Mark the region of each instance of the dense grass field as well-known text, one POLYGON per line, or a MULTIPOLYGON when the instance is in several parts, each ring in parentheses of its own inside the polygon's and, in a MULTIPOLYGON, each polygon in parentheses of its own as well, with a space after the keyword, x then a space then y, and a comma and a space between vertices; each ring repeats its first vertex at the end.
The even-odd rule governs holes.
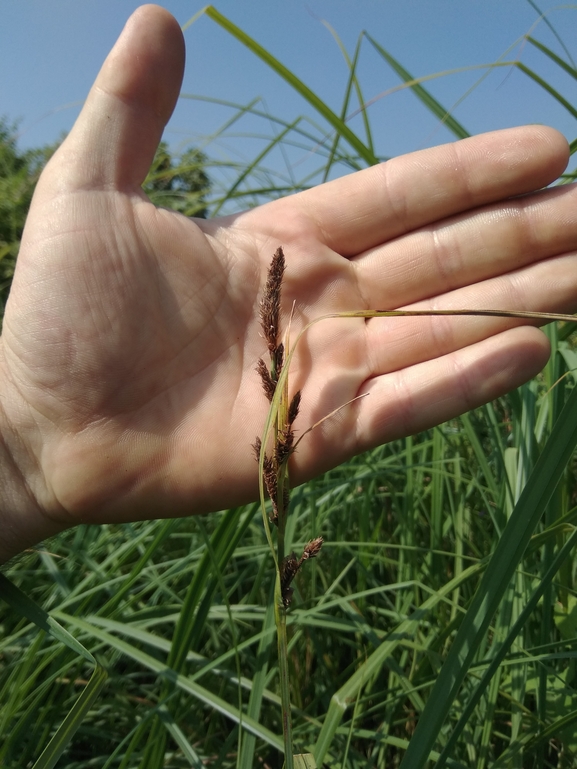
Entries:
MULTIPOLYGON (((295 749, 314 754, 318 766, 358 769, 406 767, 566 767, 577 766, 577 577, 573 555, 577 540, 577 490, 573 454, 577 439, 577 355, 570 325, 547 327, 554 354, 539 378, 507 397, 422 434, 382 446, 293 491, 286 551, 320 535, 326 540, 321 555, 299 574, 288 618, 289 656, 295 749)), ((66 769, 282 767, 282 734, 272 590, 275 576, 258 503, 204 517, 75 529, 16 559, 3 572, 22 594, 0 581, 0 647, 0 765, 8 769, 55 766, 66 769), (65 725, 43 758, 39 757, 60 725, 65 725)), ((317 147, 317 178, 375 163, 368 121, 362 138, 294 78, 293 83, 335 132, 333 142, 318 145, 325 129, 298 119, 282 128, 249 167, 228 167, 207 204, 212 214, 286 194, 264 167, 266 155, 284 141, 317 147)), ((383 57, 458 138, 467 132, 383 50, 383 57)), ((212 17, 287 79, 278 62, 213 10, 212 17)), ((345 115, 354 95, 363 100, 351 56, 351 76, 342 107, 345 115)), ((573 65, 559 58, 559 66, 577 78, 573 65)), ((299 190, 311 182, 304 178, 290 188, 299 190)), ((564 98, 545 82, 552 99, 564 98)), ((540 44, 549 59, 557 55, 540 44)))

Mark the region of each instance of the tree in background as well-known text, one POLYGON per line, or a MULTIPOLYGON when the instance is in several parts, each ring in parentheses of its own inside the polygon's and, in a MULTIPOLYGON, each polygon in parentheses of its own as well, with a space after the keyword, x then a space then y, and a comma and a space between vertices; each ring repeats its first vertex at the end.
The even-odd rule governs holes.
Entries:
POLYGON ((25 222, 35 186, 40 173, 60 142, 42 148, 19 152, 16 143, 16 125, 8 123, 5 118, 0 118, 0 313, 3 314, 4 307, 9 291, 25 222))
POLYGON ((150 171, 144 184, 143 189, 154 204, 177 211, 187 216, 206 218, 208 213, 206 199, 211 187, 211 183, 205 169, 207 161, 206 155, 202 151, 195 148, 189 148, 179 156, 174 156, 169 152, 167 143, 162 141, 158 148, 150 171))
MULTIPOLYGON (((0 317, 3 316, 4 308, 9 292, 24 226, 36 183, 42 170, 63 139, 42 148, 19 152, 17 145, 17 125, 8 123, 7 118, 0 118, 0 317)), ((206 218, 208 213, 206 199, 211 187, 211 182, 205 170, 207 159, 203 152, 191 147, 179 156, 171 155, 166 142, 161 142, 143 188, 151 200, 157 205, 177 211, 185 215, 206 218)))

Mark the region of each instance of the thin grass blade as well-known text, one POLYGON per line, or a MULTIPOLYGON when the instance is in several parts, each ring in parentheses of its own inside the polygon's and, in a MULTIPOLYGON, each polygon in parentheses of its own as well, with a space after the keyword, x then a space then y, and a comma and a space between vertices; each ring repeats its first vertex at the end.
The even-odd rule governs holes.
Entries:
POLYGON ((556 64, 566 72, 573 78, 577 80, 577 70, 575 67, 570 65, 546 46, 537 40, 530 36, 525 39, 531 44, 551 59, 556 64))
POLYGON ((88 683, 79 698, 72 707, 54 736, 32 768, 33 769, 53 769, 86 716, 98 696, 108 677, 106 670, 98 664, 88 683))
POLYGON ((577 119, 577 109, 554 88, 550 84, 531 69, 521 62, 516 62, 517 68, 525 74, 547 92, 575 118, 577 119))
POLYGON ((293 73, 279 61, 268 51, 212 6, 208 6, 205 10, 206 15, 214 21, 261 59, 300 94, 355 150, 369 165, 376 165, 379 161, 374 154, 328 105, 324 102, 293 73))
POLYGON ((475 690, 467 702, 465 707, 446 744, 438 759, 436 766, 440 769, 446 765, 452 750, 472 715, 476 706, 496 673, 514 641, 519 634, 544 593, 565 561, 571 554, 572 550, 577 544, 577 531, 576 529, 557 554, 516 621, 496 652, 475 690))
POLYGON ((149 670, 171 681, 178 688, 199 700, 205 707, 214 709, 238 725, 281 752, 283 752, 283 741, 269 730, 245 714, 240 713, 238 709, 231 704, 208 689, 194 682, 191 677, 180 674, 167 667, 166 663, 144 652, 132 645, 116 637, 80 618, 66 615, 66 621, 98 639, 117 651, 131 658, 149 670))
POLYGON ((366 37, 377 51, 401 78, 406 83, 412 83, 410 87, 416 95, 431 113, 435 115, 458 139, 466 138, 470 136, 469 132, 434 98, 430 92, 421 85, 414 83, 415 79, 404 67, 373 38, 367 33, 365 33, 366 37))
POLYGON ((48 633, 93 665, 98 664, 90 652, 59 623, 26 595, 4 575, 0 573, 0 597, 6 601, 13 609, 26 618, 40 629, 48 633))
POLYGON ((328 711, 314 749, 314 754, 317 764, 321 765, 328 751, 346 710, 356 699, 359 689, 371 681, 372 677, 380 670, 398 646, 414 636, 420 624, 427 619, 429 613, 439 602, 443 601, 461 584, 484 568, 484 563, 478 563, 468 568, 432 595, 410 616, 396 627, 387 638, 366 660, 349 679, 332 697, 328 711))

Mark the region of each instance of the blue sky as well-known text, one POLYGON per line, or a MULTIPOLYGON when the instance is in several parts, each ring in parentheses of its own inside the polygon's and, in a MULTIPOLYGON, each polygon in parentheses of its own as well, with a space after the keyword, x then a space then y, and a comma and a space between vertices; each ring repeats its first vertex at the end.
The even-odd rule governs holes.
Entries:
MULTIPOLYGON (((336 111, 340 112, 348 70, 340 49, 324 22, 332 25, 351 55, 361 30, 366 30, 415 76, 495 61, 532 28, 540 15, 524 0, 217 0, 216 7, 280 59, 336 111)), ((131 12, 141 3, 130 0, 20 0, 3 3, 0 33, 0 114, 20 121, 19 141, 22 148, 39 146, 54 140, 71 126, 100 65, 131 12)), ((260 61, 212 21, 203 16, 186 30, 187 62, 183 92, 243 103, 261 96, 260 108, 287 121, 306 113, 323 126, 310 107, 260 61)), ((496 69, 457 106, 453 114, 472 133, 529 122, 547 123, 560 129, 570 141, 577 136, 577 121, 519 70, 496 69)), ((389 156, 451 140, 451 136, 408 91, 397 91, 378 99, 369 109, 376 150, 380 155, 389 156)), ((227 108, 184 98, 178 105, 165 137, 175 149, 191 143, 203 144, 234 112, 227 108)), ((270 121, 246 118, 208 147, 215 157, 245 160, 258 152, 258 139, 241 134, 273 135, 270 121)), ((364 41, 358 71, 366 101, 399 85, 399 78, 364 41)), ((577 82, 563 73, 530 45, 516 45, 507 58, 518 58, 556 86, 570 102, 577 105, 577 82)), ((451 107, 478 81, 483 69, 438 78, 427 85, 444 106, 451 107)), ((547 16, 577 61, 577 6, 562 6, 547 16)), ((160 3, 184 25, 204 4, 192 0, 169 0, 160 3)), ((562 47, 542 21, 532 30, 535 37, 564 57, 562 47)), ((314 148, 294 148, 289 163, 303 163, 314 148)), ((359 117, 350 124, 359 129, 359 117)), ((552 6, 540 4, 545 12, 552 6)))

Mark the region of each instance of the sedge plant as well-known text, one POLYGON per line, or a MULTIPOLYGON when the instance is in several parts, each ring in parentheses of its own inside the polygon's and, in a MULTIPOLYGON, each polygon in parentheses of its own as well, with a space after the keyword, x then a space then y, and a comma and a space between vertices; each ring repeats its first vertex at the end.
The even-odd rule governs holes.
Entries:
MULTIPOLYGON (((308 323, 296 336, 292 345, 290 339, 290 321, 282 342, 280 326, 282 284, 286 266, 283 248, 279 246, 272 258, 260 305, 260 321, 269 356, 269 365, 262 358, 258 360, 257 369, 265 395, 270 404, 262 438, 258 436, 253 447, 259 466, 259 482, 261 506, 266 534, 275 565, 274 612, 277 633, 279 676, 285 761, 285 769, 293 769, 295 765, 292 728, 287 630, 287 614, 293 598, 293 580, 305 562, 319 555, 323 542, 320 536, 308 541, 299 558, 295 552, 286 553, 285 538, 288 517, 290 513, 290 493, 289 462, 299 443, 309 432, 335 413, 328 414, 323 419, 311 426, 296 441, 294 426, 299 410, 302 394, 301 390, 290 393, 290 363, 298 343, 309 328, 316 323, 329 318, 376 318, 381 317, 454 315, 511 317, 530 320, 575 322, 575 315, 520 311, 490 310, 373 310, 344 312, 321 316, 308 323), (268 512, 265 500, 265 490, 272 504, 268 512), (276 534, 275 544, 271 524, 276 534)), ((313 754, 298 754, 299 761, 310 761, 310 766, 316 766, 313 754)))

